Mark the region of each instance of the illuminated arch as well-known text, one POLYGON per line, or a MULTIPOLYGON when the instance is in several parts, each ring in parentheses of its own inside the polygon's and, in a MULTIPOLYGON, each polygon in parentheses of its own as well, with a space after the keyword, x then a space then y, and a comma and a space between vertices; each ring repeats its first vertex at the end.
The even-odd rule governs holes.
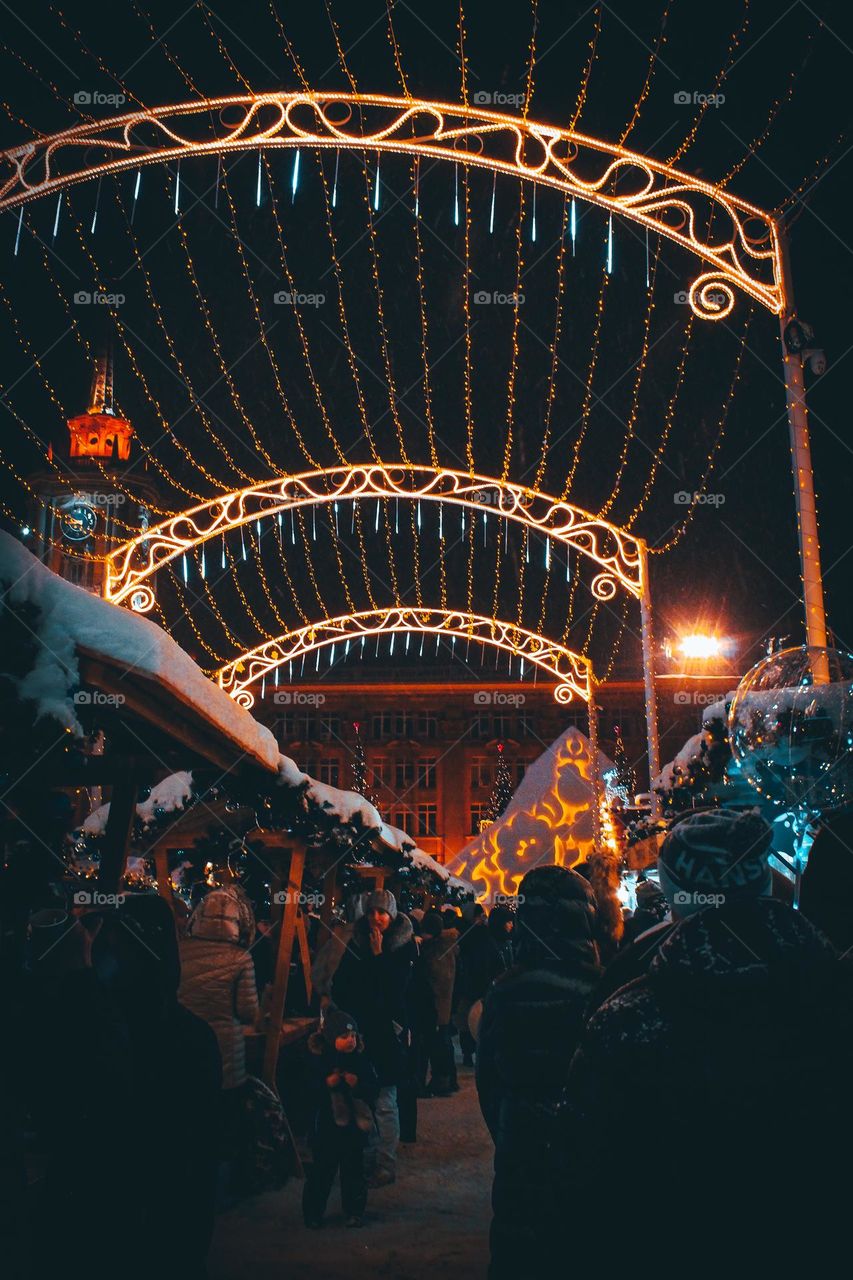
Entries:
POLYGON ((279 515, 290 509, 346 501, 399 498, 452 504, 492 513, 501 518, 515 520, 585 555, 599 567, 590 587, 597 600, 613 599, 619 586, 640 599, 645 591, 645 549, 642 541, 618 527, 571 504, 511 482, 450 470, 417 465, 378 463, 340 467, 284 476, 221 495, 151 527, 107 555, 103 594, 116 605, 127 601, 136 612, 147 612, 154 606, 154 593, 148 581, 164 565, 210 539, 250 522, 279 515))
MULTIPOLYGON (((587 658, 556 642, 511 623, 459 610, 393 606, 324 619, 266 641, 223 666, 216 674, 216 681, 234 700, 247 709, 253 706, 255 699, 249 686, 268 678, 281 667, 319 648, 340 644, 348 651, 351 644, 368 636, 399 633, 453 636, 502 649, 539 668, 558 681, 553 697, 564 705, 577 696, 591 706, 594 683, 591 664, 587 658)), ((487 701, 489 695, 478 689, 479 695, 487 701)))
POLYGON ((774 216, 710 183, 620 146, 557 127, 469 105, 367 94, 309 92, 234 95, 145 109, 86 123, 0 153, 0 212, 87 179, 185 156, 250 149, 301 146, 364 149, 449 159, 541 183, 631 219, 681 245, 710 266, 690 283, 688 297, 695 314, 703 319, 720 320, 733 309, 736 287, 778 315, 786 308, 780 230, 774 216))

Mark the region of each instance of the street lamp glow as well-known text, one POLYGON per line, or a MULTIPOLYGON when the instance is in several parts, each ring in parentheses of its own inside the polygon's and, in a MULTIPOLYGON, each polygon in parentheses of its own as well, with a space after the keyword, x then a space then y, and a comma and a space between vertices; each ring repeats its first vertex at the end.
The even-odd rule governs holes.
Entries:
POLYGON ((719 637, 697 633, 682 637, 679 643, 679 650, 683 657, 690 659, 707 659, 720 656, 722 649, 719 637))

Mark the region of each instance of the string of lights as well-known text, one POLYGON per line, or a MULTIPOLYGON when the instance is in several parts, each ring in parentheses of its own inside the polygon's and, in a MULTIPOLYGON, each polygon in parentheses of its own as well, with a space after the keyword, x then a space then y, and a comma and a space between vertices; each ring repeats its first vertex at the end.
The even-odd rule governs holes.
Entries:
POLYGON ((642 513, 653 490, 659 469, 663 460, 672 430, 676 420, 676 413, 687 367, 687 359, 693 333, 695 317, 691 311, 685 322, 685 332, 678 358, 674 387, 667 404, 660 439, 652 457, 651 467, 643 490, 637 503, 625 522, 625 528, 632 528, 638 518, 642 513))
POLYGON ((743 0, 744 4, 743 18, 739 26, 732 34, 724 63, 718 72, 711 92, 704 95, 694 120, 687 134, 676 150, 667 160, 667 164, 674 164, 681 158, 695 141, 701 125, 710 106, 717 101, 719 92, 735 61, 735 56, 745 37, 750 24, 750 0, 743 0))
POLYGON ((659 32, 648 61, 645 79, 640 93, 635 102, 631 117, 619 139, 619 145, 623 147, 639 120, 642 108, 648 97, 658 64, 661 49, 666 40, 666 26, 672 6, 673 0, 667 0, 661 20, 659 32))

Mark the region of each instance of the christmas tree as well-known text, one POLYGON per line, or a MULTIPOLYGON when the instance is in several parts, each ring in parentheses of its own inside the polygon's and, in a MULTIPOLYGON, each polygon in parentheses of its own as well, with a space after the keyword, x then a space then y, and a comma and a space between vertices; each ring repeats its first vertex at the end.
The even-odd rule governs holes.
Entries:
POLYGON ((499 743, 497 748, 498 754, 494 785, 489 804, 487 815, 488 822, 494 822, 504 813, 513 795, 513 786, 509 767, 504 754, 504 743, 499 743))
POLYGON ((629 798, 634 795, 636 788, 636 780, 634 771, 629 761, 619 725, 614 725, 615 747, 614 756, 615 774, 614 783, 616 787, 625 788, 625 797, 629 798))
POLYGON ((352 722, 355 735, 355 744, 352 767, 352 790, 358 794, 378 808, 379 803, 369 784, 366 758, 363 741, 360 735, 360 722, 352 722))

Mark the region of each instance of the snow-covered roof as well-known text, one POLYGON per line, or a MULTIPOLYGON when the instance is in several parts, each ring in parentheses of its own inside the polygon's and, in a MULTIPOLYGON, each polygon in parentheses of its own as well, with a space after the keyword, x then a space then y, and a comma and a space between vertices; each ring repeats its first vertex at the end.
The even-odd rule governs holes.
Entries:
POLYGON ((279 748, 272 734, 208 678, 186 652, 155 622, 104 600, 54 574, 14 537, 0 530, 0 587, 9 603, 15 606, 30 604, 38 611, 37 633, 40 649, 33 668, 19 683, 20 696, 35 703, 39 715, 57 720, 76 735, 83 734, 73 697, 80 684, 79 654, 94 655, 121 665, 129 677, 136 673, 154 680, 186 704, 249 757, 273 772, 278 768, 279 748))
MULTIPOLYGON (((184 809, 192 793, 192 773, 187 771, 179 771, 168 776, 151 788, 148 798, 136 804, 136 815, 146 827, 155 820, 157 812, 170 813, 184 809)), ((106 803, 93 810, 83 822, 82 831, 85 836, 99 837, 104 834, 111 804, 106 803)))
MULTIPOLYGON (((595 797, 592 776, 591 746, 586 736, 575 727, 570 727, 529 766, 502 816, 469 842, 448 864, 452 872, 474 882, 479 897, 497 893, 513 895, 523 874, 539 863, 569 865, 593 851, 595 797)), ((615 766, 599 751, 599 769, 603 772, 615 766)))

